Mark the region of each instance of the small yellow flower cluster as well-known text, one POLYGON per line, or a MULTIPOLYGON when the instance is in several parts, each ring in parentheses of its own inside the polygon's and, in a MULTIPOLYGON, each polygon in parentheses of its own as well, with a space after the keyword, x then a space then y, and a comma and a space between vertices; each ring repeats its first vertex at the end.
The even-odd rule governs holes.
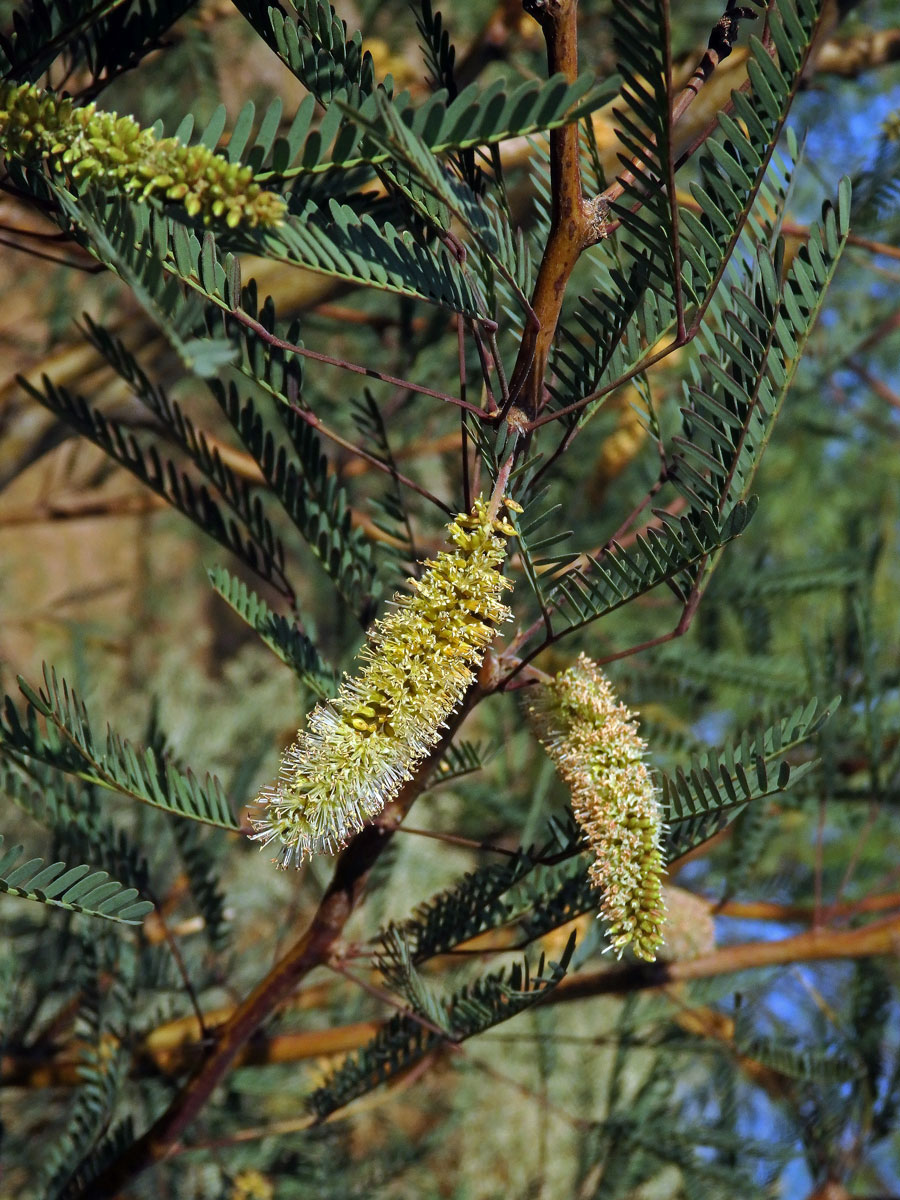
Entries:
POLYGON ((181 203, 191 217, 200 216, 204 222, 223 221, 228 227, 274 225, 283 219, 286 209, 283 199, 254 182, 252 168, 229 161, 201 145, 185 146, 174 138, 159 139, 151 129, 143 129, 132 117, 99 110, 92 104, 77 108, 71 99, 62 99, 31 84, 15 85, 0 82, 0 146, 7 157, 17 157, 27 162, 48 159, 72 178, 88 177, 107 187, 138 195, 141 200, 156 192, 168 200, 181 203))
POLYGON ((394 611, 374 624, 359 658, 365 663, 358 677, 346 677, 335 700, 316 706, 294 744, 285 752, 278 780, 258 797, 261 814, 254 820, 255 836, 265 845, 278 842, 281 865, 298 864, 317 851, 334 852, 384 808, 439 739, 440 730, 466 693, 500 622, 512 616, 500 599, 503 589, 513 586, 498 571, 506 555, 506 539, 516 531, 505 521, 491 518, 485 500, 478 498, 470 515, 461 514, 447 527, 451 547, 427 562, 422 579, 409 581, 413 594, 394 596, 394 611))
POLYGON ((601 892, 601 914, 608 923, 611 946, 620 955, 629 942, 638 957, 652 962, 661 943, 665 911, 661 893, 662 859, 660 850, 661 816, 655 788, 643 759, 646 748, 630 711, 618 702, 607 679, 592 660, 581 654, 575 665, 541 687, 529 711, 539 738, 571 791, 573 812, 595 857, 589 874, 601 892))
POLYGON ((229 1200, 274 1200, 275 1188, 271 1180, 259 1171, 252 1168, 245 1168, 240 1170, 234 1175, 229 1200))

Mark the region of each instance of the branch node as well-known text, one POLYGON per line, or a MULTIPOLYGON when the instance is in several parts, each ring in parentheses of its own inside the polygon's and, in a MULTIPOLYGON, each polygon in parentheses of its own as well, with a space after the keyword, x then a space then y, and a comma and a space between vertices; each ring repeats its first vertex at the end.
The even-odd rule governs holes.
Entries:
POLYGON ((610 236, 611 231, 611 209, 608 201, 602 194, 584 202, 584 214, 585 222, 584 235, 586 247, 592 245, 610 236))
POLYGON ((753 10, 747 7, 735 7, 730 3, 723 15, 713 28, 708 43, 708 49, 716 54, 720 62, 731 54, 733 46, 739 35, 739 21, 744 20, 755 20, 757 15, 753 10))

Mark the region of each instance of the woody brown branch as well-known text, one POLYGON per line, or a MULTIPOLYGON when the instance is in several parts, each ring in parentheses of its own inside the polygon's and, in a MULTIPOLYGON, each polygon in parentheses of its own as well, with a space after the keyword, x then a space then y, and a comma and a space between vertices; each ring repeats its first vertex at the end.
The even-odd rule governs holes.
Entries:
MULTIPOLYGON (((540 1002, 549 1005, 606 995, 627 994, 642 990, 665 991, 670 985, 749 969, 800 962, 860 958, 896 953, 900 943, 900 916, 896 915, 860 928, 840 931, 817 929, 775 942, 766 941, 730 946, 687 962, 644 964, 604 970, 565 979, 540 1002)), ((231 1057, 228 1066, 283 1063, 353 1050, 367 1043, 382 1024, 372 1020, 330 1030, 282 1035, 248 1045, 248 1038, 231 1057)), ((727 1018, 711 1009, 700 1015, 687 1007, 673 1017, 687 1030, 731 1045, 734 1030, 727 1018)), ((771 1094, 778 1095, 787 1082, 778 1073, 735 1050, 737 1065, 752 1079, 771 1094)), ((124 1184, 137 1172, 129 1165, 131 1150, 92 1186, 91 1197, 117 1196, 119 1183, 124 1184)), ((164 1144, 166 1150, 177 1148, 177 1134, 164 1144)), ((146 1157, 145 1167, 163 1155, 158 1153, 146 1157)), ((312 953, 306 938, 300 940, 307 945, 302 956, 312 953)), ((64 1077, 53 1082, 70 1082, 64 1077)), ((274 974, 281 974, 281 963, 274 974)), ((158 1142, 153 1149, 164 1149, 158 1142)))
MULTIPOLYGON (((589 243, 590 213, 584 200, 579 159, 579 128, 571 123, 550 133, 551 209, 550 228, 531 302, 538 323, 526 329, 509 386, 514 406, 508 411, 507 420, 515 429, 536 417, 541 405, 544 376, 568 281, 582 251, 589 243)), ((549 76, 562 72, 568 82, 574 82, 578 73, 577 36, 577 0, 524 0, 524 8, 539 24, 545 36, 549 76)))
MULTIPOLYGON (((622 967, 567 979, 542 1002, 548 1005, 598 994, 616 994, 733 972, 752 966, 760 967, 780 963, 863 957, 892 952, 900 942, 900 915, 850 930, 817 929, 782 940, 738 944, 686 962, 634 968, 622 967)), ((368 1042, 383 1024, 377 1019, 326 1029, 250 1038, 235 1056, 232 1066, 270 1065, 347 1052, 368 1042)), ((195 1016, 173 1019, 149 1033, 135 1055, 134 1074, 177 1074, 193 1062, 202 1044, 202 1031, 195 1016)), ((0 1085, 35 1088, 76 1086, 80 1081, 78 1046, 69 1045, 63 1054, 44 1056, 37 1052, 5 1055, 0 1063, 0 1085)), ((745 919, 813 922, 814 906, 730 901, 717 910, 721 914, 745 919)), ((836 919, 900 908, 900 893, 893 892, 835 906, 831 916, 836 919)), ((492 930, 462 945, 473 953, 487 954, 510 949, 514 941, 515 930, 492 930)), ((330 987, 316 986, 302 990, 289 1001, 292 1008, 307 1010, 325 1006, 331 993, 330 987)), ((217 1009, 204 1013, 204 1028, 215 1031, 233 1020, 236 1009, 217 1009)))
POLYGON ((352 840, 338 859, 331 881, 305 933, 276 964, 229 1017, 216 1036, 215 1043, 158 1120, 90 1183, 90 1191, 77 1194, 85 1200, 113 1200, 133 1178, 166 1157, 238 1061, 242 1052, 266 1020, 283 1005, 312 970, 327 963, 337 949, 346 923, 363 895, 371 869, 389 843, 394 831, 420 794, 433 769, 468 712, 484 695, 476 684, 448 723, 443 737, 415 771, 415 775, 383 813, 378 824, 368 826, 352 840))
MULTIPOLYGON (((635 175, 628 170, 600 195, 585 199, 579 160, 579 125, 570 124, 549 133, 551 214, 550 229, 531 302, 535 320, 525 331, 509 385, 510 405, 504 415, 512 429, 523 430, 536 420, 542 407, 544 380, 568 282, 582 252, 608 234, 609 205, 623 194, 627 183, 635 181, 635 175)), ((578 75, 577 32, 577 0, 523 0, 523 7, 540 25, 547 45, 548 74, 561 73, 572 83, 578 75)), ((679 94, 671 100, 670 127, 680 121, 732 47, 712 38, 697 67, 679 94)), ((672 167, 664 186, 673 188, 672 167)), ((642 164, 635 162, 635 170, 642 170, 642 164)), ((713 131, 711 126, 701 141, 713 131)))

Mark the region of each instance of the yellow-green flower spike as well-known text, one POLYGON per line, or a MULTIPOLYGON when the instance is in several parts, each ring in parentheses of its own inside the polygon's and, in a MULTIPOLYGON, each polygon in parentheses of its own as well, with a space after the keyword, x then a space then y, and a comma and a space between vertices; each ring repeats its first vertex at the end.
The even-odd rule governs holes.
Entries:
POLYGON ((218 220, 230 227, 279 224, 286 212, 285 200, 255 183, 252 168, 234 163, 200 145, 185 146, 174 138, 159 139, 151 129, 142 129, 132 117, 96 109, 94 103, 78 108, 71 101, 28 84, 17 86, 0 82, 0 146, 7 157, 17 157, 28 163, 46 160, 74 179, 87 177, 105 186, 145 199, 152 194, 183 205, 189 216, 198 216, 207 224, 218 220))
POLYGON ((619 956, 629 943, 637 957, 654 962, 666 917, 661 884, 663 865, 660 847, 662 824, 657 794, 644 761, 646 745, 640 737, 632 713, 622 704, 618 703, 610 685, 596 664, 582 654, 574 665, 540 688, 529 710, 537 734, 571 791, 573 812, 594 855, 589 874, 601 893, 601 914, 607 922, 611 946, 619 956))
POLYGON ((393 611, 373 625, 358 657, 364 665, 356 677, 346 676, 336 698, 315 708, 294 744, 285 752, 278 780, 258 797, 259 814, 253 821, 256 836, 265 846, 276 845, 281 865, 298 864, 318 851, 334 853, 395 797, 416 766, 439 740, 440 731, 471 685, 498 623, 512 616, 501 600, 502 590, 513 586, 498 571, 506 555, 506 539, 516 531, 504 520, 491 519, 486 502, 479 498, 470 514, 461 514, 447 527, 450 547, 426 562, 422 579, 409 581, 413 594, 393 597, 393 611))

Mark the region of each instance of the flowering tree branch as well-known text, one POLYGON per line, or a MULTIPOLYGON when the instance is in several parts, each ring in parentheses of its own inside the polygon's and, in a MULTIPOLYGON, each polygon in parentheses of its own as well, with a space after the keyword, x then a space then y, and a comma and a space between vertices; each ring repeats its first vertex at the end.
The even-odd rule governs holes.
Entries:
POLYGON ((367 653, 368 664, 331 705, 319 707, 289 755, 277 786, 264 796, 265 808, 259 827, 265 839, 281 843, 284 862, 300 861, 322 845, 332 849, 356 835, 338 859, 334 876, 306 932, 226 1020, 209 1051, 161 1118, 89 1185, 91 1198, 114 1197, 130 1179, 166 1155, 238 1059, 243 1048, 265 1020, 285 1002, 302 979, 337 953, 343 928, 360 899, 372 867, 425 784, 463 718, 484 693, 475 675, 496 623, 509 612, 499 599, 505 581, 498 571, 512 527, 492 515, 484 501, 478 501, 471 515, 462 515, 449 527, 452 549, 442 553, 418 583, 415 596, 402 598, 395 612, 378 624, 367 653), (359 828, 382 808, 379 824, 359 828))
POLYGON ((324 965, 337 950, 345 926, 364 893, 371 869, 389 844, 394 830, 414 803, 464 717, 483 695, 476 683, 448 724, 445 734, 383 814, 378 825, 368 825, 339 856, 332 879, 307 929, 216 1032, 215 1042, 160 1118, 88 1185, 90 1200, 113 1200, 131 1180, 166 1157, 208 1101, 212 1093, 238 1062, 241 1052, 265 1021, 287 1002, 296 988, 316 967, 324 965))

